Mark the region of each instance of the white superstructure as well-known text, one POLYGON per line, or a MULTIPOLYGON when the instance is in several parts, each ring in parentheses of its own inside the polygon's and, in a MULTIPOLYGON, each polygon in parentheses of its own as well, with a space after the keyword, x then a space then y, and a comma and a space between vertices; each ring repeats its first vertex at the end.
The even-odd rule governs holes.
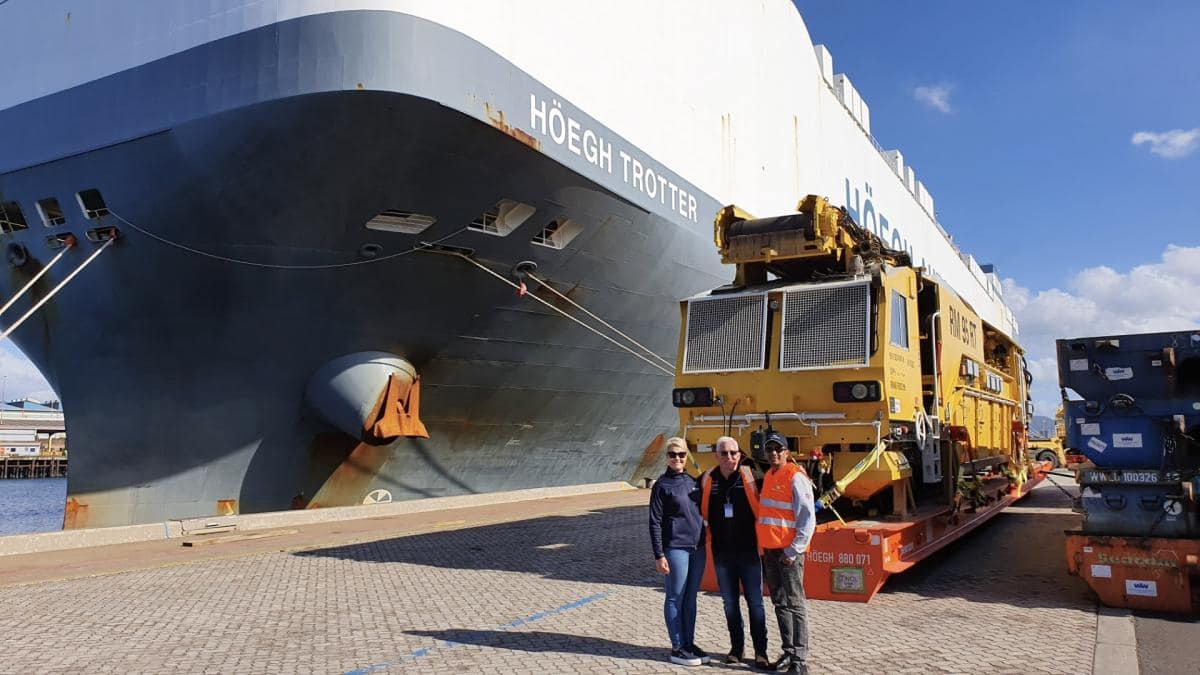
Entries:
MULTIPOLYGON (((881 153, 870 136, 870 108, 845 75, 836 74, 830 54, 820 46, 810 50, 808 32, 794 5, 786 0, 727 0, 701 3, 665 0, 615 0, 605 3, 520 0, 449 2, 442 0, 229 0, 162 2, 143 0, 14 0, 0 5, 0 25, 7 37, 7 58, 0 61, 0 111, 225 37, 283 21, 323 13, 370 10, 409 14, 454 29, 491 49, 720 202, 736 204, 759 216, 791 212, 801 195, 824 194, 892 246, 912 251, 916 263, 930 266, 992 325, 1015 335, 1016 323, 1000 296, 1000 280, 957 251, 933 217, 934 199, 899 152, 881 153)), ((348 72, 333 49, 327 68, 339 68, 346 88, 372 88, 373 72, 348 72)), ((530 111, 509 111, 512 125, 533 132, 530 111)), ((419 59, 421 55, 398 40, 395 59, 419 59)), ((617 161, 610 171, 629 171, 617 161)))

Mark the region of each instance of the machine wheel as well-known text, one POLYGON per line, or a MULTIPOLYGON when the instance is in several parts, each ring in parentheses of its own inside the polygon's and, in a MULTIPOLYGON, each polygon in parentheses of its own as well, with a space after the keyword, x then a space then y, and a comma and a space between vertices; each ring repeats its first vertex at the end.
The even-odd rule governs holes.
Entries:
POLYGON ((1044 450, 1037 455, 1037 460, 1043 462, 1047 461, 1051 463, 1051 468, 1056 469, 1060 467, 1060 464, 1057 455, 1053 452, 1048 450, 1044 450))

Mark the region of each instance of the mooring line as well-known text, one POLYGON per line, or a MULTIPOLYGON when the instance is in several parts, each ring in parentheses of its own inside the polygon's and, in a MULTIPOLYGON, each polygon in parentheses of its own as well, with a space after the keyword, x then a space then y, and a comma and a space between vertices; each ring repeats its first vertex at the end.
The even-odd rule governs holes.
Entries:
POLYGON ((347 268, 378 263, 408 255, 425 249, 431 245, 443 242, 469 229, 468 227, 463 227, 428 244, 423 242, 411 248, 380 257, 341 263, 306 265, 297 265, 265 263, 224 256, 199 249, 174 241, 143 228, 132 222, 110 209, 109 214, 132 229, 163 244, 186 252, 222 262, 257 268, 281 270, 314 271, 347 268))
POLYGON ((544 280, 530 272, 525 272, 524 274, 561 299, 578 309, 625 339, 642 350, 648 355, 673 371, 675 364, 663 358, 652 350, 620 330, 611 324, 574 301, 566 295, 560 292, 544 280))
POLYGON ((78 274, 89 265, 117 239, 111 238, 99 247, 82 263, 71 272, 58 284, 53 288, 18 319, 0 334, 0 340, 5 339, 18 328, 42 306, 51 299, 78 274))
POLYGON ((30 289, 43 276, 56 264, 62 259, 64 255, 74 247, 74 237, 71 235, 61 251, 29 280, 23 288, 19 291, 6 303, 0 309, 0 315, 6 311, 30 289))
MULTIPOLYGON (((639 359, 653 367, 669 377, 674 377, 674 371, 654 361, 588 324, 534 294, 528 294, 524 297, 530 298, 614 345, 630 355, 639 359)), ((520 291, 520 286, 483 264, 468 255, 455 251, 446 251, 435 249, 431 243, 427 249, 431 253, 449 255, 460 258, 492 276, 516 290, 520 291)))

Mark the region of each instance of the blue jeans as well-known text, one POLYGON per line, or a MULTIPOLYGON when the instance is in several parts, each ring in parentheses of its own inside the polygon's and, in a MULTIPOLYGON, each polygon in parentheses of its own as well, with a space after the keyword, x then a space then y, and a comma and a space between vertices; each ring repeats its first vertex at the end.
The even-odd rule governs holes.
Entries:
POLYGON ((744 632, 739 599, 739 583, 747 601, 751 636, 755 654, 767 654, 767 633, 763 595, 762 567, 757 551, 739 552, 713 552, 715 574, 723 599, 725 615, 730 636, 731 652, 741 654, 744 650, 744 632))
POLYGON ((665 551, 670 571, 665 578, 664 618, 673 650, 690 647, 694 641, 697 608, 696 599, 705 566, 706 558, 704 546, 696 548, 670 548, 665 551))

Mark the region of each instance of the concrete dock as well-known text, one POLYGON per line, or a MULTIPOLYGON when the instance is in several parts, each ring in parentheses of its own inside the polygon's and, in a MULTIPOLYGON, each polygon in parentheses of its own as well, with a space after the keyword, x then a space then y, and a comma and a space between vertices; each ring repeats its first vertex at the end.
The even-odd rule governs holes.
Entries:
MULTIPOLYGON (((646 490, 615 491, 301 525, 189 548, 172 539, 0 557, 1 672, 407 672, 586 673, 686 671, 668 663, 660 578, 654 571, 646 532, 646 490)), ((1062 531, 1079 524, 1066 492, 1075 490, 1068 479, 1058 479, 1063 488, 1047 483, 956 546, 891 581, 870 605, 811 601, 811 670, 815 673, 911 672, 916 673, 1137 673, 1142 639, 1132 616, 1118 612, 1100 613, 1087 587, 1064 572, 1062 531)), ((714 654, 729 648, 719 596, 702 594, 697 643, 714 654)), ((1187 654, 1164 657, 1156 652, 1143 655, 1142 672, 1171 672, 1189 665, 1187 654)), ((779 644, 768 602, 771 654, 779 644)), ((1171 630, 1193 631, 1196 623, 1171 622, 1171 630)))

